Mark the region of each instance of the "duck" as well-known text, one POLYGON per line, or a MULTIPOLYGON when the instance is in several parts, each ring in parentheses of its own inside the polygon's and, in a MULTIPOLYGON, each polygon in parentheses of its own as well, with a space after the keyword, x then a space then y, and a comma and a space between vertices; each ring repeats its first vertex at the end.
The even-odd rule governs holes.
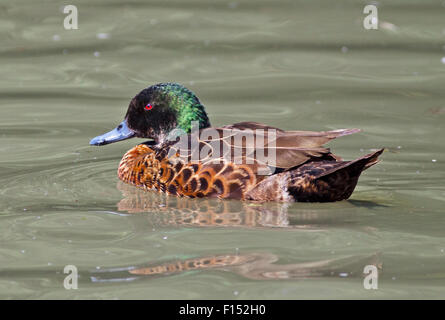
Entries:
POLYGON ((378 162, 384 148, 379 149, 351 161, 345 161, 323 145, 336 138, 357 133, 361 129, 342 129, 326 131, 306 131, 284 130, 256 122, 242 122, 213 128, 204 107, 194 92, 179 83, 168 82, 152 85, 141 91, 131 100, 123 121, 114 129, 91 140, 89 145, 100 146, 136 137, 148 140, 135 146, 124 154, 118 167, 118 178, 124 182, 149 191, 155 191, 179 197, 233 199, 248 201, 311 202, 334 202, 348 199, 354 191, 361 173, 378 162))

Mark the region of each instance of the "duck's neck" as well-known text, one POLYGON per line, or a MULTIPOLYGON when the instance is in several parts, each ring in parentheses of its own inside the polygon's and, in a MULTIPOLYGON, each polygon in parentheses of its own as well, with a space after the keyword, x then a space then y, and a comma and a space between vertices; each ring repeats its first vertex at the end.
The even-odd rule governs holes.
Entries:
POLYGON ((210 127, 210 122, 204 107, 194 93, 187 89, 182 87, 180 92, 175 92, 173 91, 168 93, 170 96, 170 104, 176 111, 177 116, 176 119, 176 129, 182 130, 186 133, 190 133, 193 127, 197 127, 200 129, 210 127))
POLYGON ((210 127, 210 122, 204 107, 194 93, 182 86, 173 86, 164 92, 168 96, 169 106, 176 111, 176 120, 174 125, 172 125, 170 129, 159 133, 155 140, 157 144, 174 141, 181 135, 190 133, 194 130, 202 129, 210 127))

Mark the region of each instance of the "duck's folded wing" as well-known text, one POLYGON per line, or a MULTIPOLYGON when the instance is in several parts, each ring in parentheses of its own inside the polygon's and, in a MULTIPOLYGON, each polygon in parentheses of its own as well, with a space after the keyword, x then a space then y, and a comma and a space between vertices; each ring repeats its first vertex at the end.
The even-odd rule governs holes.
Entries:
POLYGON ((321 146, 335 138, 359 132, 361 129, 341 129, 337 130, 316 132, 312 131, 286 131, 259 123, 253 122, 242 122, 222 127, 223 130, 231 130, 234 137, 231 142, 233 148, 241 148, 245 149, 245 156, 259 158, 258 153, 264 152, 269 155, 275 155, 275 165, 270 165, 285 170, 298 166, 310 160, 332 160, 341 161, 341 158, 331 153, 329 149, 321 146), (249 134, 255 137, 255 143, 252 143, 252 139, 249 139, 249 134), (243 135, 246 139, 240 139, 243 135), (264 147, 264 151, 260 150, 264 147))
POLYGON ((270 141, 271 145, 275 141, 276 146, 283 147, 306 148, 313 148, 320 147, 335 138, 356 133, 361 130, 356 128, 350 129, 341 129, 329 131, 294 131, 296 130, 289 131, 285 131, 281 129, 256 122, 242 122, 221 127, 221 129, 226 129, 234 131, 240 131, 244 132, 251 131, 261 135, 262 130, 264 130, 264 135, 267 143, 269 135, 271 138, 275 132, 276 139, 270 141))
POLYGON ((273 129, 282 132, 284 132, 284 130, 274 127, 264 124, 256 122, 241 122, 221 127, 221 129, 238 130, 249 130, 247 129, 254 130, 262 129, 266 130, 269 129, 273 129))
MULTIPOLYGON (((205 163, 210 162, 214 163, 219 159, 237 164, 255 164, 254 169, 263 168, 267 167, 277 169, 281 171, 296 167, 310 161, 328 160, 341 161, 340 157, 333 155, 328 148, 321 147, 323 144, 337 137, 358 132, 358 129, 345 129, 321 132, 301 131, 284 131, 277 128, 254 122, 244 122, 218 128, 208 128, 200 130, 198 134, 191 134, 170 149, 179 152, 185 162, 198 162, 205 163)), ((276 172, 272 169, 271 173, 276 172)))
POLYGON ((360 129, 338 129, 340 130, 326 131, 317 132, 309 131, 291 131, 277 132, 277 137, 276 144, 280 146, 290 146, 304 148, 309 148, 320 147, 335 138, 356 133, 360 131, 360 129))

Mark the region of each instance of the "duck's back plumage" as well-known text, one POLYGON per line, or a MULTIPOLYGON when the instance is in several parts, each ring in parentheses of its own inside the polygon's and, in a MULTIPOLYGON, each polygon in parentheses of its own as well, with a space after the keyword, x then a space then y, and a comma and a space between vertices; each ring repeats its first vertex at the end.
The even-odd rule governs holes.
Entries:
POLYGON ((253 122, 243 122, 228 126, 202 129, 196 134, 189 134, 178 142, 154 146, 143 144, 137 146, 127 152, 122 159, 118 172, 119 178, 125 182, 147 189, 152 189, 179 196, 232 198, 256 200, 307 201, 335 201, 348 198, 354 189, 361 171, 376 162, 381 150, 353 161, 344 161, 322 145, 337 137, 358 132, 358 128, 319 132, 299 131, 287 131, 253 122), (275 155, 273 165, 262 160, 262 152, 275 155), (258 148, 258 139, 264 147, 264 151, 258 148), (255 136, 250 134, 255 129, 255 136))

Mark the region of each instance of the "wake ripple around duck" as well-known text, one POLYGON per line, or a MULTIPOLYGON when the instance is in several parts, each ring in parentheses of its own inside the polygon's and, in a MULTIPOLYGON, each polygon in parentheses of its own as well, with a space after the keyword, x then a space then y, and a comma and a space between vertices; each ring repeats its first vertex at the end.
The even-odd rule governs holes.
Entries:
MULTIPOLYGON (((77 210, 94 206, 100 203, 107 202, 115 196, 119 198, 119 192, 115 189, 116 179, 116 170, 119 160, 115 157, 82 159, 81 155, 73 154, 74 160, 52 163, 41 162, 36 165, 24 165, 5 171, 0 180, 1 184, 0 195, 3 199, 1 208, 3 213, 26 211, 42 211, 60 208, 67 209, 71 207, 77 210)), ((115 204, 117 200, 113 199, 111 203, 115 204)))

